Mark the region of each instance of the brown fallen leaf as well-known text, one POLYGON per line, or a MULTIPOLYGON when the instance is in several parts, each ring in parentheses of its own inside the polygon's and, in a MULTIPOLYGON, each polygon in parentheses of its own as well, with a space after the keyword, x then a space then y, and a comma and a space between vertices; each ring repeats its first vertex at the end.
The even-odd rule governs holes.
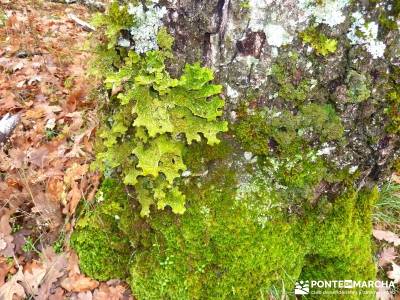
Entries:
POLYGON ((64 253, 58 254, 54 252, 53 248, 49 247, 43 251, 43 263, 46 269, 46 273, 42 281, 39 289, 36 295, 35 300, 45 300, 49 299, 51 292, 52 285, 60 278, 66 273, 66 269, 67 263, 66 255, 64 253))
POLYGON ((99 288, 94 291, 93 294, 93 300, 118 300, 123 299, 123 295, 126 289, 126 288, 121 285, 114 286, 116 287, 110 286, 106 285, 108 284, 102 283, 99 288))
POLYGON ((395 283, 399 283, 400 281, 400 266, 393 262, 392 263, 392 270, 387 272, 387 274, 389 278, 394 280, 395 283))
POLYGON ((376 239, 380 240, 384 240, 390 243, 393 243, 395 247, 400 245, 400 237, 394 233, 390 231, 377 230, 373 230, 373 235, 376 239))
POLYGON ((400 184, 400 175, 395 173, 393 173, 391 177, 391 180, 396 183, 399 184, 400 184))
POLYGON ((68 275, 71 276, 75 274, 80 274, 79 264, 79 260, 78 256, 74 251, 70 250, 68 254, 68 262, 67 267, 68 275))
POLYGON ((39 286, 41 283, 46 274, 46 268, 41 264, 35 261, 29 263, 25 266, 25 270, 23 274, 24 275, 24 279, 21 283, 25 290, 29 295, 36 295, 38 292, 39 286))
POLYGON ((76 110, 77 106, 81 104, 85 98, 86 94, 86 90, 82 87, 78 87, 71 92, 65 104, 65 109, 69 112, 73 112, 76 110))
POLYGON ((48 300, 65 300, 64 294, 64 290, 60 287, 58 287, 53 294, 49 295, 48 300))
POLYGON ((74 163, 71 167, 66 170, 64 178, 64 182, 68 187, 72 186, 73 181, 78 180, 88 172, 88 170, 89 166, 85 164, 81 165, 74 163))
POLYGON ((13 300, 15 294, 23 299, 26 297, 25 291, 23 287, 20 283, 24 280, 24 276, 22 270, 22 268, 20 268, 17 273, 12 276, 4 285, 0 287, 0 299, 5 300, 13 300))
POLYGON ((61 286, 68 291, 73 292, 82 292, 92 290, 98 287, 100 285, 97 281, 85 276, 81 274, 75 274, 66 278, 61 281, 61 286))
POLYGON ((4 284, 6 277, 10 270, 12 266, 10 266, 7 262, 7 258, 3 257, 0 257, 0 286, 2 286, 4 284))
POLYGON ((384 248, 383 250, 380 254, 378 265, 381 267, 382 267, 392 262, 397 256, 397 254, 394 247, 390 247, 388 248, 384 248))
POLYGON ((63 191, 63 183, 61 179, 56 177, 51 177, 48 181, 47 183, 46 194, 48 198, 54 202, 59 202, 61 198, 61 195, 63 191))
POLYGON ((11 214, 11 211, 8 210, 4 208, 4 209, 0 210, 0 255, 3 255, 7 257, 11 257, 15 254, 14 253, 15 246, 13 242, 14 239, 12 235, 11 236, 12 229, 9 223, 11 214))
POLYGON ((85 292, 80 292, 77 294, 72 296, 71 299, 72 300, 93 300, 93 296, 91 291, 87 291, 85 292))
POLYGON ((78 204, 82 197, 82 193, 79 187, 77 182, 74 182, 72 186, 72 190, 68 193, 68 211, 70 215, 74 214, 75 211, 78 204))
POLYGON ((32 149, 29 153, 29 162, 34 165, 40 168, 42 168, 45 166, 48 159, 49 151, 47 147, 43 146, 41 147, 36 149, 32 149))
POLYGON ((393 300, 394 298, 392 294, 390 293, 389 288, 385 287, 380 285, 377 290, 376 295, 376 299, 379 300, 393 300))

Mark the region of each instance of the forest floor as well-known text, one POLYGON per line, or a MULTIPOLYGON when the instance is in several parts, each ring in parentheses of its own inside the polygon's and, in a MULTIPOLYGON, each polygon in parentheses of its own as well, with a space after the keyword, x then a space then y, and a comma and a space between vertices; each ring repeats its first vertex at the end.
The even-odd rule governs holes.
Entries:
POLYGON ((79 270, 77 256, 67 248, 67 241, 75 220, 75 210, 79 201, 92 201, 99 182, 99 175, 88 172, 89 164, 93 157, 93 138, 97 126, 96 101, 90 93, 96 84, 85 75, 90 53, 83 50, 89 34, 71 19, 71 14, 88 21, 92 12, 86 7, 76 4, 62 4, 43 1, 13 1, 3 1, 0 6, 0 119, 7 113, 19 116, 19 123, 9 141, 1 147, 0 156, 0 299, 99 299, 131 299, 125 285, 118 281, 100 283, 82 275, 79 270))
MULTIPOLYGON (((91 55, 90 51, 84 50, 90 34, 70 18, 72 14, 87 22, 93 12, 86 7, 76 4, 63 4, 31 0, 2 0, 0 7, 0 119, 7 113, 19 116, 19 123, 9 140, 0 149, 0 299, 10 300, 15 299, 132 299, 127 285, 117 279, 101 283, 84 276, 79 270, 77 255, 68 248, 68 239, 75 222, 75 211, 80 201, 86 201, 89 205, 94 198, 100 179, 98 174, 89 172, 89 165, 94 156, 94 135, 98 125, 96 99, 93 91, 100 83, 88 77, 86 72, 91 55)), ((396 264, 400 242, 399 235, 378 224, 373 235, 383 242, 377 255, 378 264, 388 277, 400 282, 400 266, 396 264)), ((378 295, 383 299, 391 299, 386 290, 380 290, 378 295)))

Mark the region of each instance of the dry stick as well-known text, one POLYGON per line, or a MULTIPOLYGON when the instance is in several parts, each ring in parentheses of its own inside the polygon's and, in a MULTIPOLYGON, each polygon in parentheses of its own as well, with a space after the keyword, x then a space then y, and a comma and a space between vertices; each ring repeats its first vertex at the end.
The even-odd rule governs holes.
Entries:
POLYGON ((95 27, 94 27, 88 23, 78 18, 75 14, 71 13, 69 13, 68 16, 71 20, 75 22, 78 26, 82 27, 82 29, 86 31, 91 32, 95 31, 95 27))

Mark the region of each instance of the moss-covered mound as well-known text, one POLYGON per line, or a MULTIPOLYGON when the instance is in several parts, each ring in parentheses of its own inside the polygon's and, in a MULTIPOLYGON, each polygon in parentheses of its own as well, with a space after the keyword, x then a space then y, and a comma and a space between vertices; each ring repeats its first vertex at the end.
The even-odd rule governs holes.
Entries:
POLYGON ((273 293, 292 292, 295 281, 302 279, 322 280, 336 278, 359 280, 374 280, 376 270, 373 262, 370 237, 371 227, 371 209, 377 195, 376 190, 357 192, 350 189, 334 200, 328 214, 309 207, 302 216, 287 215, 272 199, 265 199, 255 196, 266 192, 265 185, 254 183, 253 191, 238 195, 235 185, 236 178, 226 165, 222 164, 204 179, 194 181, 184 187, 188 201, 188 210, 182 217, 169 212, 153 211, 148 221, 148 226, 140 226, 141 219, 134 220, 138 213, 124 213, 127 196, 118 181, 106 180, 99 194, 103 201, 94 210, 88 211, 80 221, 72 239, 72 245, 78 252, 83 271, 92 277, 103 280, 116 277, 128 280, 137 299, 262 299, 273 293))

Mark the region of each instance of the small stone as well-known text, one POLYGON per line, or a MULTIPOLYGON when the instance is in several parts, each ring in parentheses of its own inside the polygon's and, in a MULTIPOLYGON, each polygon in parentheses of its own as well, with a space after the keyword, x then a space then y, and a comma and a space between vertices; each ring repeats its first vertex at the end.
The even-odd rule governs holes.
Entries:
POLYGON ((250 161, 251 160, 253 156, 252 152, 246 152, 248 151, 244 152, 244 156, 245 160, 250 161))
POLYGON ((45 126, 45 129, 49 130, 53 130, 55 128, 56 124, 55 118, 52 118, 48 120, 45 126))
POLYGON ((187 170, 183 172, 182 172, 181 176, 184 177, 188 177, 192 174, 191 171, 187 170))
POLYGON ((357 171, 358 167, 359 166, 353 166, 349 168, 349 174, 353 174, 357 171))

